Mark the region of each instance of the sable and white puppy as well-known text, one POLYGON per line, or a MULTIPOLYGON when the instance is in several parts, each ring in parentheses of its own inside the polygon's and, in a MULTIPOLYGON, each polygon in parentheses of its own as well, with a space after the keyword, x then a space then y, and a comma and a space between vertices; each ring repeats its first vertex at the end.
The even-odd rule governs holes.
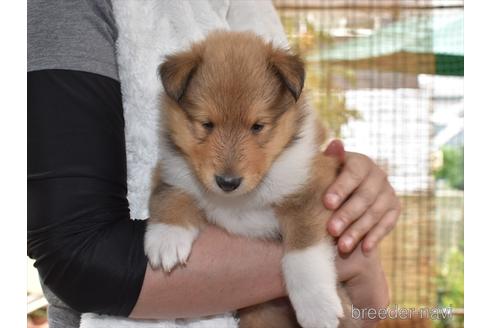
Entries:
MULTIPOLYGON (((319 149, 324 134, 320 125, 302 93, 305 72, 303 63, 298 56, 273 46, 251 32, 213 32, 203 41, 195 44, 188 50, 168 56, 158 69, 165 91, 163 100, 160 162, 156 169, 153 192, 150 201, 150 217, 145 238, 145 249, 151 265, 169 271, 178 264, 185 263, 201 228, 208 222, 222 227, 231 233, 256 238, 279 239, 284 244, 283 273, 287 291, 299 324, 305 328, 337 327, 344 312, 337 290, 337 280, 335 266, 335 248, 325 229, 327 213, 321 202, 323 190, 334 180, 338 164, 336 160, 322 155, 319 149)), ((241 313, 240 327, 297 327, 297 322, 285 318, 285 311, 278 311, 278 306, 273 303, 250 308, 241 313)))

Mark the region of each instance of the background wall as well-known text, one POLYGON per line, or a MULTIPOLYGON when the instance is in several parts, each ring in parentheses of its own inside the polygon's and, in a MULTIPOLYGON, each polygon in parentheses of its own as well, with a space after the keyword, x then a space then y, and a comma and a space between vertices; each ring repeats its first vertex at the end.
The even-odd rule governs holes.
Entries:
POLYGON ((325 1, 274 1, 293 48, 301 53, 307 62, 307 86, 312 102, 329 128, 332 136, 342 138, 348 150, 361 152, 370 156, 384 168, 402 200, 403 210, 399 223, 392 234, 382 244, 381 253, 392 291, 392 302, 401 307, 454 307, 453 319, 437 320, 415 320, 404 323, 391 320, 380 325, 386 327, 459 327, 463 325, 463 140, 464 136, 463 125, 463 1, 351 1, 347 0, 325 1))

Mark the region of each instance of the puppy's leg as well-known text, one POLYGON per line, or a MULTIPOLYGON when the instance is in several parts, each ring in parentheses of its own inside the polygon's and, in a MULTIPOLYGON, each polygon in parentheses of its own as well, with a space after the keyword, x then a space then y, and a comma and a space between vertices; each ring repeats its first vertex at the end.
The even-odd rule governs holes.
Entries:
POLYGON ((283 273, 288 293, 292 304, 295 310, 298 321, 303 328, 333 328, 338 327, 339 318, 343 317, 343 310, 340 298, 337 293, 337 280, 334 259, 335 251, 329 239, 324 239, 315 244, 300 248, 291 248, 286 251, 283 260, 283 273))
POLYGON ((289 297, 295 310, 298 321, 303 328, 331 328, 338 327, 339 318, 343 317, 343 310, 340 298, 337 293, 337 278, 335 264, 336 249, 331 238, 326 234, 326 221, 329 215, 322 203, 322 196, 324 189, 334 180, 336 169, 336 163, 326 157, 319 155, 314 162, 311 179, 304 190, 297 195, 292 196, 276 208, 276 213, 281 225, 285 252, 283 259, 283 273, 289 297))
POLYGON ((193 244, 205 222, 203 212, 196 206, 194 201, 189 195, 177 188, 159 182, 155 187, 151 196, 149 204, 150 217, 147 225, 147 229, 144 242, 145 246, 145 252, 149 260, 150 265, 154 268, 161 268, 169 272, 178 264, 185 264, 189 256, 193 244))

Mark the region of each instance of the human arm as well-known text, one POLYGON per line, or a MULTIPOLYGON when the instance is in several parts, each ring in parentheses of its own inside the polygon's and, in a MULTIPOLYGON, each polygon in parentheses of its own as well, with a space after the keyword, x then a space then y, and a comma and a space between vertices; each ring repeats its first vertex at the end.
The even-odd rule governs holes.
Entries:
POLYGON ((145 221, 130 221, 126 190, 126 178, 124 126, 119 83, 107 77, 85 72, 65 70, 41 70, 28 73, 28 182, 28 255, 34 259, 43 283, 63 301, 78 311, 127 315, 131 310, 140 290, 146 263, 142 247, 145 221))
MULTIPOLYGON (((71 293, 72 295, 65 295, 64 299, 72 298, 69 302, 73 304, 83 298, 90 303, 74 306, 81 310, 93 310, 89 307, 96 306, 94 312, 107 313, 113 313, 105 309, 98 308, 100 302, 115 306, 120 305, 121 300, 107 299, 107 297, 115 297, 125 291, 128 303, 132 300, 130 288, 133 284, 126 284, 117 279, 108 278, 108 273, 112 271, 118 271, 114 265, 109 269, 105 265, 118 261, 124 262, 125 256, 121 256, 124 252, 114 258, 101 258, 93 263, 90 255, 98 256, 107 252, 100 248, 121 251, 117 244, 122 241, 113 243, 108 241, 115 240, 125 240, 128 245, 139 245, 136 241, 141 235, 143 225, 142 222, 129 221, 127 205, 123 205, 123 198, 120 193, 123 189, 118 187, 117 198, 120 202, 118 206, 122 206, 118 214, 114 217, 114 207, 108 205, 107 200, 115 198, 115 192, 105 196, 98 190, 88 198, 87 193, 93 193, 90 189, 81 189, 77 183, 71 188, 62 188, 67 192, 62 194, 63 198, 55 197, 51 192, 52 188, 31 188, 32 184, 36 184, 67 178, 86 179, 90 180, 94 178, 92 172, 84 172, 78 171, 77 163, 85 163, 83 159, 92 159, 97 160, 104 157, 90 155, 83 153, 77 155, 83 160, 79 162, 69 156, 81 149, 71 147, 70 141, 65 138, 70 134, 70 125, 66 125, 63 120, 68 110, 72 109, 70 105, 64 104, 57 109, 52 122, 58 122, 62 129, 57 132, 64 131, 68 134, 59 134, 54 138, 56 142, 64 142, 67 158, 60 158, 62 162, 67 159, 72 161, 72 170, 59 172, 52 171, 53 157, 45 156, 47 166, 44 174, 30 173, 31 178, 30 183, 30 202, 35 199, 44 199, 40 197, 31 197, 37 195, 47 196, 47 202, 39 202, 30 211, 29 246, 31 255, 37 258, 45 281, 51 285, 58 284, 59 293, 71 293), (55 229, 44 221, 46 217, 57 220, 66 217, 71 229, 67 232, 55 229), (102 203, 97 202, 97 209, 85 208, 84 203, 92 199, 102 201, 102 203), (79 212, 70 207, 69 201, 80 201, 79 205, 85 210, 79 212), (131 240, 125 238, 125 234, 113 233, 117 231, 138 230, 138 233, 130 234, 131 240), (82 284, 76 279, 80 274, 84 280, 82 284), (116 293, 107 292, 108 288, 116 288, 116 293), (76 249, 75 253, 62 253, 67 250, 76 249), (89 268, 88 272, 84 272, 80 269, 89 268), (40 249, 34 246, 48 246, 40 249), (103 297, 96 297, 99 291, 103 297), (96 298, 99 304, 93 304, 96 298), (98 199, 99 194, 105 197, 98 199), (74 227, 72 223, 80 223, 74 227), (119 220, 113 223, 113 218, 119 220), (69 270, 64 266, 71 266, 69 270), (50 264, 50 258, 54 261, 50 264), (53 177, 53 173, 58 175, 53 177)), ((121 273, 129 274, 126 270, 131 269, 136 273, 141 272, 143 266, 132 264, 122 266, 121 273)), ((91 132, 86 134, 87 140, 81 139, 81 143, 87 142, 87 149, 91 149, 89 141, 93 141, 91 132)), ((139 249, 130 247, 125 250, 134 254, 139 254, 139 249)), ((33 136, 32 140, 36 143, 41 142, 41 148, 43 139, 33 136)), ((100 180, 105 180, 111 173, 109 168, 100 180)), ((52 125, 40 126, 46 131, 53 129, 52 125)), ((77 101, 83 104, 88 98, 81 97, 77 101)), ((57 227, 66 226, 62 221, 56 222, 57 227)), ((93 84, 89 83, 84 85, 90 89, 93 84)), ((100 101, 104 102, 107 97, 100 97, 100 101)), ((113 149, 109 148, 107 153, 112 154, 113 149)), ((74 86, 70 83, 65 86, 70 88, 74 86)), ((103 131, 98 131, 96 135, 103 134, 103 131)), ((38 144, 33 149, 41 149, 38 144)), ((102 113, 92 112, 95 116, 102 113)), ((123 164, 125 161, 116 161, 123 164)), ((80 108, 80 113, 84 113, 80 108)), ((55 185, 55 189, 60 189, 55 185)), ((99 146, 96 142, 95 147, 99 146)))
MULTIPOLYGON (((52 91, 56 98, 46 90, 33 90, 33 74, 46 89, 61 72, 55 71, 51 77, 42 72, 29 74, 28 144, 29 160, 29 248, 32 256, 38 259, 42 276, 49 287, 60 294, 67 303, 78 310, 125 315, 112 307, 124 305, 129 312, 139 295, 131 316, 142 318, 164 318, 213 314, 261 302, 284 295, 280 270, 281 247, 276 244, 233 237, 216 228, 207 228, 196 242, 186 268, 177 270, 170 275, 148 269, 142 250, 143 222, 129 220, 124 183, 124 159, 121 152, 124 148, 121 109, 101 106, 82 108, 64 103, 64 85, 74 92, 77 84, 77 75, 90 73, 64 72, 76 80, 63 79, 63 83, 52 91), (100 190, 92 191, 80 183, 81 179, 112 181, 121 179, 107 195, 100 190), (138 273, 132 281, 121 280, 125 272, 138 273), (61 200, 53 199, 57 188, 62 188, 61 200), (120 136, 114 144, 110 138, 116 134, 120 136), (75 144, 70 142, 73 134, 79 141, 75 144), (135 262, 127 260, 133 256, 139 259, 135 262), (110 163, 100 161, 108 158, 109 153, 110 163), (52 101, 48 107, 42 104, 52 101), (91 121, 103 122, 98 125, 91 121), (57 220, 67 218, 66 222, 57 220)), ((364 281, 365 258, 359 257, 350 262, 342 262, 338 267, 341 281, 354 282, 364 281)), ((88 92, 110 88, 117 93, 118 84, 113 81, 113 88, 92 81, 83 83, 89 90, 75 92, 75 104, 83 104, 89 100, 88 92)), ((100 94, 96 98, 110 104, 112 96, 100 94)), ((369 289, 361 287, 354 302, 363 295, 360 291, 369 289)))
POLYGON ((193 245, 193 249, 185 267, 177 267, 169 275, 161 270, 153 270, 148 266, 140 295, 131 316, 135 318, 159 318, 192 317, 222 313, 277 298, 285 295, 281 274, 281 267, 282 247, 277 243, 251 239, 229 234, 223 230, 213 226, 208 226, 201 233, 193 245))
MULTIPOLYGON (((384 309, 390 304, 391 294, 386 278, 379 255, 377 245, 372 251, 368 252, 362 250, 361 242, 359 243, 350 254, 339 254, 336 259, 336 264, 339 281, 343 283, 352 302, 355 307, 361 309, 384 309)), ((364 322, 363 328, 372 328, 376 326, 377 320, 368 320, 364 322)))
MULTIPOLYGON (((216 227, 210 226, 203 231, 195 242, 186 266, 177 268, 169 275, 159 270, 153 270, 148 266, 139 298, 130 316, 134 318, 163 318, 200 316, 220 313, 260 303, 276 298, 286 296, 281 271, 282 246, 278 243, 253 240, 230 234, 216 227)), ((343 282, 355 306, 361 308, 385 308, 389 301, 389 291, 377 250, 368 253, 362 252, 360 245, 349 255, 337 256, 336 263, 339 281, 343 282)), ((373 323, 368 322, 365 327, 372 327, 373 323)))
POLYGON ((81 312, 128 315, 140 295, 134 315, 146 318, 170 318, 218 313, 281 296, 283 289, 280 276, 280 261, 281 249, 276 245, 233 237, 217 229, 208 228, 197 242, 187 268, 167 275, 160 271, 149 271, 143 249, 143 237, 146 222, 130 220, 126 195, 125 149, 123 115, 118 82, 92 73, 61 70, 45 70, 28 73, 28 253, 36 262, 43 282, 68 305, 81 312))

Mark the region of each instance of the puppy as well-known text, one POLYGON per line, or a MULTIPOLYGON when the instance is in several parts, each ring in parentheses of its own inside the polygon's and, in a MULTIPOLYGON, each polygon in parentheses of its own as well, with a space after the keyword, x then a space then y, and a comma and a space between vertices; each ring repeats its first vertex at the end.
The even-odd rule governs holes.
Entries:
POLYGON ((299 57, 275 46, 252 33, 218 31, 211 34, 203 41, 192 45, 189 50, 168 56, 158 69, 165 91, 163 101, 160 161, 157 165, 153 190, 150 201, 150 217, 145 238, 145 250, 152 267, 171 271, 175 266, 186 262, 194 241, 203 227, 208 223, 216 224, 231 233, 256 238, 277 239, 284 244, 283 273, 287 292, 296 316, 289 314, 289 309, 277 301, 264 304, 240 311, 240 327, 297 327, 312 328, 337 327, 345 312, 337 290, 335 263, 336 251, 331 238, 326 235, 325 225, 328 214, 322 203, 323 190, 334 180, 338 166, 336 159, 323 156, 319 149, 324 133, 302 92, 305 72, 303 63, 299 57))

